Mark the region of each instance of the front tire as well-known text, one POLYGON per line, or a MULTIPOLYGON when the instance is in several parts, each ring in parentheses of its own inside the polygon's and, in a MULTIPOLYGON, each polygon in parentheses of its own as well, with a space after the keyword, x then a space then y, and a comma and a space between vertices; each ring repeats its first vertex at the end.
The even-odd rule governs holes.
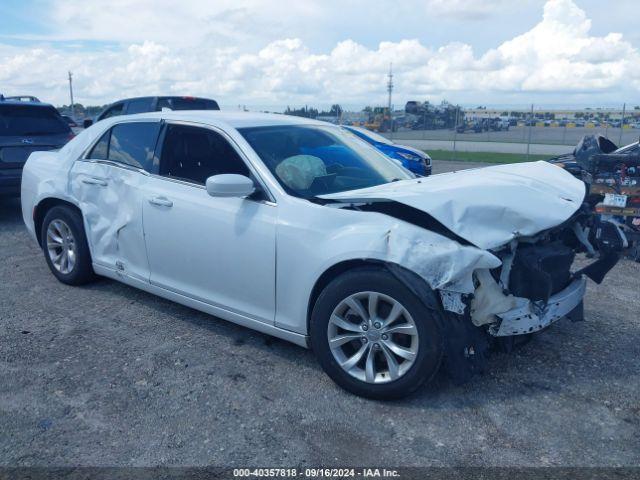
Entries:
POLYGON ((336 278, 322 291, 313 309, 311 320, 311 345, 323 369, 339 386, 357 395, 381 400, 401 398, 408 395, 433 378, 438 370, 442 359, 443 341, 437 312, 431 310, 399 280, 385 269, 376 267, 365 267, 352 270, 336 278))
POLYGON ((88 283, 95 279, 95 274, 92 267, 92 263, 81 214, 74 209, 66 206, 57 206, 50 209, 45 216, 41 231, 41 243, 46 261, 53 275, 61 282, 70 285, 80 285, 88 283))

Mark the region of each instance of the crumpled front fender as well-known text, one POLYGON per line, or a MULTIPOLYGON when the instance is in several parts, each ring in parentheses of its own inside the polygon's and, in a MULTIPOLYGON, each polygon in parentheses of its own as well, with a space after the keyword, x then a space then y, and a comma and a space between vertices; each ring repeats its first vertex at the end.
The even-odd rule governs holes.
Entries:
POLYGON ((433 290, 443 290, 465 294, 474 293, 473 272, 479 269, 491 269, 499 267, 501 260, 488 251, 472 246, 465 246, 429 231, 421 230, 413 231, 401 228, 399 224, 387 231, 384 238, 387 259, 413 271, 425 280, 433 290))

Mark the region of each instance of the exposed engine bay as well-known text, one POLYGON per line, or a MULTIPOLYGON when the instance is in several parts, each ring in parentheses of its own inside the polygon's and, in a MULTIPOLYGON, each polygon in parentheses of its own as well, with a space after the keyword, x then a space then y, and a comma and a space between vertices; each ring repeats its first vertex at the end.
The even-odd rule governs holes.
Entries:
MULTIPOLYGON (((471 319, 475 326, 490 325, 490 333, 495 336, 506 336, 530 333, 544 328, 557 319, 569 314, 580 307, 586 284, 585 276, 599 283, 619 259, 619 248, 623 243, 624 235, 612 224, 600 225, 594 229, 593 216, 587 213, 580 213, 561 226, 536 236, 514 240, 499 251, 494 252, 502 261, 501 267, 489 271, 478 271, 475 278, 477 285, 470 307, 471 319), (576 253, 584 252, 591 256, 598 255, 598 259, 583 269, 575 272, 571 270, 576 253)), ((575 312, 574 319, 581 319, 581 313, 575 312)))
POLYGON ((454 379, 465 380, 474 372, 484 371, 488 353, 490 349, 510 350, 519 342, 528 340, 530 334, 542 330, 563 317, 575 322, 584 320, 583 303, 588 278, 599 284, 619 260, 627 241, 622 229, 614 222, 604 221, 593 214, 589 205, 585 203, 571 219, 559 226, 534 236, 515 239, 504 247, 492 252, 501 259, 502 265, 496 269, 476 271, 474 275, 475 289, 474 294, 461 296, 459 303, 451 302, 451 292, 440 291, 444 308, 454 313, 462 325, 470 323, 478 329, 459 329, 458 334, 464 333, 466 344, 461 339, 450 342, 446 364, 454 379), (581 270, 572 269, 576 255, 581 253, 594 260, 581 270))

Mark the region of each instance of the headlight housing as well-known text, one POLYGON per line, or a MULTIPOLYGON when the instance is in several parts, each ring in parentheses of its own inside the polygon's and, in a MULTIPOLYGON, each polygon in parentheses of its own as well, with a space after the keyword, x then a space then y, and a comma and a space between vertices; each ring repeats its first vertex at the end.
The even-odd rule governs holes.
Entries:
POLYGON ((406 160, 413 161, 422 161, 422 159, 420 156, 410 153, 400 152, 396 152, 396 155, 406 160))

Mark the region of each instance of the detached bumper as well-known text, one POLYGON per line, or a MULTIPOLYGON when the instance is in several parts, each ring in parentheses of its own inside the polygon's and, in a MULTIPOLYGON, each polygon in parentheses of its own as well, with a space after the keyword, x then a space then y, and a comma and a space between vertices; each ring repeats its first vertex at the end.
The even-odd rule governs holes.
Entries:
POLYGON ((496 315, 502 320, 498 327, 490 330, 491 334, 496 337, 517 335, 531 333, 543 329, 568 314, 581 304, 586 291, 586 278, 580 276, 571 283, 563 290, 551 296, 545 308, 541 312, 530 300, 519 298, 521 305, 504 313, 496 315))

